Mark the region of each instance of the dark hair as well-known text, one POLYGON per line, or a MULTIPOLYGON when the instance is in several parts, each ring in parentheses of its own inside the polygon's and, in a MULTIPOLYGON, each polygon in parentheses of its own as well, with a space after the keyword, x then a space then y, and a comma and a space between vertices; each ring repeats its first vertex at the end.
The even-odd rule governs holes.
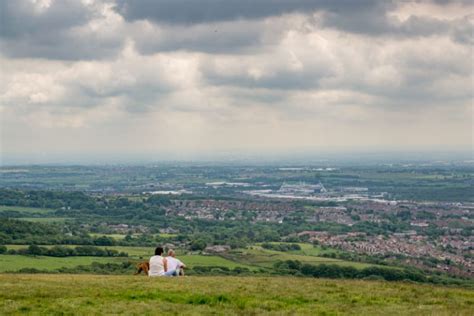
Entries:
POLYGON ((159 247, 161 246, 157 247, 156 247, 155 251, 155 255, 162 255, 164 251, 163 247, 159 247))

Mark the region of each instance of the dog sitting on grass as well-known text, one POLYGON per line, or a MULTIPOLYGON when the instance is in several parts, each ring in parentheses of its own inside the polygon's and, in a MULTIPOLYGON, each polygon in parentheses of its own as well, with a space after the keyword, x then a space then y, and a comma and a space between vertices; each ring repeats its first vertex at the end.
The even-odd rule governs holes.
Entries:
POLYGON ((147 262, 142 262, 137 264, 136 266, 137 270, 135 274, 136 275, 140 274, 140 273, 144 272, 145 275, 148 276, 148 272, 150 267, 149 264, 149 262, 145 261, 147 262))
MULTIPOLYGON (((136 272, 133 274, 136 275, 141 274, 142 272, 146 275, 148 275, 149 267, 150 269, 149 262, 141 262, 136 265, 136 272)), ((184 267, 181 267, 177 272, 177 276, 184 276, 184 267)))

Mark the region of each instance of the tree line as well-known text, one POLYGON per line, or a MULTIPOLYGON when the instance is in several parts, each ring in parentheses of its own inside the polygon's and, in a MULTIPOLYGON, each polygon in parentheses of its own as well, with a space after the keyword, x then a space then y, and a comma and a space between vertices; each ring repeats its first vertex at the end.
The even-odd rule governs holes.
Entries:
POLYGON ((0 246, 0 254, 22 255, 43 256, 59 257, 80 256, 110 257, 128 257, 128 253, 122 252, 116 250, 104 248, 104 249, 98 247, 92 246, 87 246, 67 247, 58 245, 51 247, 44 247, 36 245, 30 245, 26 248, 18 249, 8 249, 4 246, 0 246))
POLYGON ((472 281, 467 279, 448 277, 443 277, 437 274, 428 274, 416 269, 401 269, 378 267, 375 266, 358 269, 352 266, 341 266, 333 264, 323 264, 317 265, 305 264, 297 260, 287 260, 285 261, 279 261, 274 264, 274 269, 278 274, 295 275, 323 278, 367 279, 375 280, 396 281, 408 281, 424 283, 432 283, 436 284, 473 286, 472 281))

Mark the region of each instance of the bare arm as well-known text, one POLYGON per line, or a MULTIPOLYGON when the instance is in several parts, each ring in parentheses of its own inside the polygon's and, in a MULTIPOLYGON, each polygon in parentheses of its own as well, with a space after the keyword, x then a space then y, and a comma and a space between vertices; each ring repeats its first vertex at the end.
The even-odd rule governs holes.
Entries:
POLYGON ((164 272, 167 272, 168 271, 168 267, 167 260, 168 259, 164 258, 163 259, 164 272))
POLYGON ((180 259, 179 261, 180 267, 182 268, 186 268, 186 266, 180 259))

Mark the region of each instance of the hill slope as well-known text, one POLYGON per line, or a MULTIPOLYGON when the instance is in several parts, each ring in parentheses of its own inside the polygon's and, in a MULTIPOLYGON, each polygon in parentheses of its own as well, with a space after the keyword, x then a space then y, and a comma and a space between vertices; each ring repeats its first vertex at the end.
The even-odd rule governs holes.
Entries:
POLYGON ((356 315, 385 314, 451 315, 455 313, 461 315, 472 315, 474 310, 474 291, 414 284, 387 282, 275 277, 215 277, 149 278, 142 276, 42 275, 5 275, 0 275, 0 314, 21 313, 48 314, 137 314, 156 314, 163 312, 174 314, 261 314, 352 314, 356 315))

